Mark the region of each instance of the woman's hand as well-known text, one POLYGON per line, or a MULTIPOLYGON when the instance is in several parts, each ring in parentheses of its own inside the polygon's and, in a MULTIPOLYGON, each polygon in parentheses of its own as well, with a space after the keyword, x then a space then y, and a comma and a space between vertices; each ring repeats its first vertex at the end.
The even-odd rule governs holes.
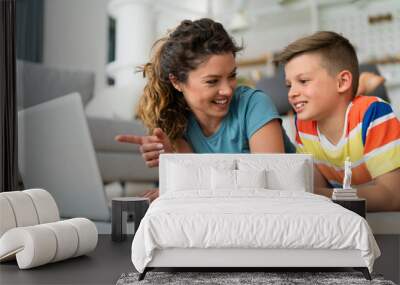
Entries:
POLYGON ((151 202, 155 200, 155 199, 159 197, 159 189, 151 189, 153 190, 148 190, 141 194, 140 196, 146 198, 148 198, 150 201, 151 202))
POLYGON ((119 135, 115 137, 115 140, 120 142, 129 143, 140 145, 140 149, 142 156, 146 163, 147 167, 157 167, 159 164, 159 157, 160 153, 170 153, 174 152, 171 141, 168 137, 160 128, 155 128, 152 135, 147 136, 125 135, 119 135))

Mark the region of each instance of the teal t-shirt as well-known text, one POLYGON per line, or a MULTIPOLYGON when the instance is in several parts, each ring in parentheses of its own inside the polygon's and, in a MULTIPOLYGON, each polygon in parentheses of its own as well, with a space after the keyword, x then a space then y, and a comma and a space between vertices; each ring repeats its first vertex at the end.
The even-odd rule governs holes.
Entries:
MULTIPOLYGON (((227 116, 223 120, 218 130, 213 135, 206 137, 203 133, 200 126, 192 113, 189 118, 185 138, 191 146, 195 153, 250 153, 249 140, 254 133, 268 122, 274 119, 280 119, 279 115, 273 102, 269 96, 262 91, 243 86, 239 86, 235 90, 229 109, 227 116)), ((295 150, 285 132, 284 134, 285 152, 294 154, 295 150)))

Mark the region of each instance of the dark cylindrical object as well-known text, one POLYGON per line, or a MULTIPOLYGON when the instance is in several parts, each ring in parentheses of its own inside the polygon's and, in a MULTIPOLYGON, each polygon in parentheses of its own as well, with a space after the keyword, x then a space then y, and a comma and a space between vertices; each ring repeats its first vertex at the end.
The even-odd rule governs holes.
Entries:
POLYGON ((118 198, 112 198, 112 241, 122 241, 126 239, 127 233, 127 226, 128 216, 133 215, 134 225, 135 226, 134 233, 136 233, 137 229, 149 206, 149 199, 140 197, 122 197, 118 198))

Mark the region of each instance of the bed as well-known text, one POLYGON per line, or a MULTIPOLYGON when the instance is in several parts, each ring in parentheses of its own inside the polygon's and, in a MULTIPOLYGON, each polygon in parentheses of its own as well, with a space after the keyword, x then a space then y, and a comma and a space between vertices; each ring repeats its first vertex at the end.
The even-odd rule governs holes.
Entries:
POLYGON ((160 197, 153 202, 139 226, 132 244, 132 262, 140 274, 139 279, 143 279, 147 271, 160 267, 166 268, 177 267, 234 267, 239 269, 259 267, 351 267, 361 270, 366 278, 370 280, 374 261, 381 254, 366 220, 354 213, 334 203, 328 198, 313 194, 313 162, 311 156, 300 154, 163 154, 160 158, 159 172, 160 176, 160 197))

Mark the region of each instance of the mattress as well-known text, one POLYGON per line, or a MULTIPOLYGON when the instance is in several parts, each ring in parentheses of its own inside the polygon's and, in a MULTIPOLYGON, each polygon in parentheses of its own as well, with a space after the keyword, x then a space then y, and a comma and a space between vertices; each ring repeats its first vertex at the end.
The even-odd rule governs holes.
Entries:
POLYGON ((176 248, 183 249, 217 249, 226 248, 237 249, 241 248, 252 249, 308 249, 359 250, 366 266, 371 271, 375 260, 381 254, 366 220, 354 213, 334 203, 328 198, 307 192, 279 190, 257 189, 241 189, 241 191, 223 192, 219 195, 199 195, 199 191, 193 190, 189 191, 165 193, 151 204, 137 231, 132 244, 132 261, 137 271, 142 272, 148 263, 153 259, 155 250, 176 248))

